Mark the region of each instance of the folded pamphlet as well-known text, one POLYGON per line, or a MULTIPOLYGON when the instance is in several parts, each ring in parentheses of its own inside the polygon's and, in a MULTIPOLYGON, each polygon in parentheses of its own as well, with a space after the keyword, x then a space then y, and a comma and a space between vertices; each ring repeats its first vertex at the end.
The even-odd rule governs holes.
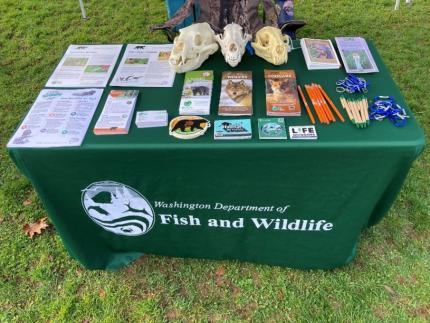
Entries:
POLYGON ((106 102, 93 131, 97 135, 128 134, 139 91, 135 90, 111 90, 106 101, 106 102))

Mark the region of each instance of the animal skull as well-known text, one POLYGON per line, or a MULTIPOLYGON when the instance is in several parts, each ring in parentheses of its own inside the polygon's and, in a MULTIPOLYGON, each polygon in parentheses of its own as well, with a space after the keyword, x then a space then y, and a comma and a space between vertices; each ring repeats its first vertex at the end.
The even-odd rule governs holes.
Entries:
POLYGON ((287 62, 288 58, 289 45, 290 39, 288 35, 282 35, 281 30, 277 28, 269 26, 266 26, 258 31, 256 34, 256 41, 251 44, 254 49, 256 54, 264 59, 269 62, 275 65, 280 65, 287 62))
POLYGON ((215 36, 216 41, 220 44, 221 50, 226 62, 232 67, 238 66, 245 51, 246 44, 253 38, 250 34, 246 34, 241 26, 235 23, 230 23, 224 27, 223 33, 215 36))
POLYGON ((169 64, 172 70, 179 73, 182 73, 199 68, 207 58, 218 50, 218 45, 215 40, 215 33, 210 27, 208 23, 197 23, 181 29, 179 30, 180 34, 174 40, 174 45, 169 60, 169 64))

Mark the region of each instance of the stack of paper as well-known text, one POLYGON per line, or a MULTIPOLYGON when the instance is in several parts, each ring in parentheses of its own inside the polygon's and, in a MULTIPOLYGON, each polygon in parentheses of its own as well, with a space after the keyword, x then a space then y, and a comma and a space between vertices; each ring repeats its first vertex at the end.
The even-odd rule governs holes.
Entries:
POLYGON ((309 70, 324 69, 338 69, 341 65, 334 48, 331 40, 319 39, 314 39, 304 38, 300 40, 301 47, 307 66, 309 70))
POLYGON ((216 120, 214 125, 214 139, 251 139, 252 135, 251 120, 249 119, 227 119, 223 120, 216 120))
POLYGON ((131 122, 139 91, 135 90, 111 90, 107 99, 105 105, 99 118, 96 123, 93 133, 99 135, 128 134, 129 129, 131 122))
POLYGON ((161 127, 167 126, 168 122, 168 115, 166 110, 153 110, 151 111, 141 111, 137 112, 136 117, 136 122, 135 120, 136 125, 138 128, 161 127))

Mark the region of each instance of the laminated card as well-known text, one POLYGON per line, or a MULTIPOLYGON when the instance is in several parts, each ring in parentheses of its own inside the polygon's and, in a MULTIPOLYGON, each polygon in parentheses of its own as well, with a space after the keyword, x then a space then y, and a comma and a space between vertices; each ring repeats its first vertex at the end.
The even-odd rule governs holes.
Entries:
POLYGON ((70 45, 60 62, 46 84, 46 87, 105 87, 109 79, 114 68, 123 45, 70 45))
POLYGON ((88 89, 45 89, 41 91, 33 105, 9 142, 7 147, 40 148, 77 146, 81 145, 87 131, 92 118, 102 96, 103 90, 87 88, 88 89))
POLYGON ((287 139, 287 135, 285 123, 284 118, 258 118, 258 123, 259 139, 287 139))
POLYGON ((227 119, 223 120, 216 120, 214 126, 214 139, 249 139, 252 137, 251 120, 249 119, 227 119))
POLYGON ((128 44, 120 64, 110 85, 112 86, 143 87, 171 87, 173 84, 175 76, 175 72, 171 71, 168 61, 173 45, 171 44, 156 45, 140 44, 128 44))

